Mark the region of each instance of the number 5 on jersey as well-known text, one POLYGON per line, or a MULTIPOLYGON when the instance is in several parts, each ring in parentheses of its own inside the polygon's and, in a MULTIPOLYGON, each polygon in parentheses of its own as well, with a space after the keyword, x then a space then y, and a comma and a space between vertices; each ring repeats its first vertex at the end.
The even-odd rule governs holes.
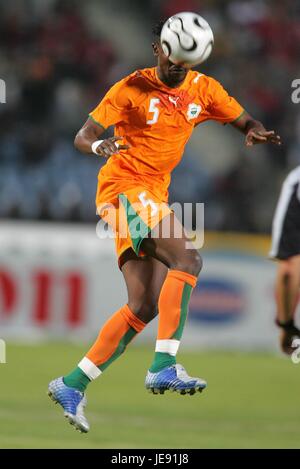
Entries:
POLYGON ((159 104, 160 100, 161 99, 156 98, 152 98, 150 101, 149 110, 148 108, 148 113, 153 113, 153 114, 152 118, 147 120, 147 124, 151 125, 156 123, 158 120, 159 114, 159 110, 157 106, 159 104))
POLYGON ((158 210, 157 204, 151 199, 146 197, 146 193, 145 191, 141 193, 138 196, 144 208, 145 207, 150 206, 151 208, 151 214, 152 216, 156 215, 156 214, 158 210))

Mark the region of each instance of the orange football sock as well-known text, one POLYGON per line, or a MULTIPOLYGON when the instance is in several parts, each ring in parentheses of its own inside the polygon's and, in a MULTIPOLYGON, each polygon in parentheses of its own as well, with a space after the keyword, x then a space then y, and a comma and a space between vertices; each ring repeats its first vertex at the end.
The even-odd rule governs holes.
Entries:
POLYGON ((129 342, 134 338, 136 334, 142 331, 146 324, 139 319, 130 309, 127 304, 121 308, 105 323, 98 336, 94 344, 85 356, 98 367, 102 371, 124 352, 125 349, 129 342))
POLYGON ((176 363, 176 356, 179 346, 187 316, 188 310, 188 305, 192 291, 195 286, 197 281, 197 277, 182 271, 170 270, 165 280, 160 294, 158 306, 159 312, 159 319, 158 334, 156 344, 154 360, 150 368, 150 372, 157 372, 166 367, 176 363))
POLYGON ((115 360, 122 354, 129 343, 137 334, 142 331, 146 324, 142 321, 132 312, 127 304, 121 308, 105 323, 98 336, 95 342, 84 358, 80 362, 77 368, 63 378, 64 382, 67 386, 76 388, 83 392, 91 380, 95 379, 115 360))

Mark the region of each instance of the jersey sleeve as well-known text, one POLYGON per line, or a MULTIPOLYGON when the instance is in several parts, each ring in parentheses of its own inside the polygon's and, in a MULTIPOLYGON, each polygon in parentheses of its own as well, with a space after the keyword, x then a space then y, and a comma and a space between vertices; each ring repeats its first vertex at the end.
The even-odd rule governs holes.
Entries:
POLYGON ((231 97, 228 93, 219 82, 212 78, 211 77, 209 87, 209 91, 210 103, 208 107, 208 119, 210 119, 224 123, 229 123, 234 121, 240 117, 244 111, 243 107, 239 104, 235 98, 231 97))
POLYGON ((112 125, 114 125, 125 119, 126 113, 129 109, 131 104, 130 101, 129 94, 127 91, 126 81, 127 80, 123 79, 110 88, 110 89, 98 105, 89 115, 91 119, 100 125, 105 129, 112 125))

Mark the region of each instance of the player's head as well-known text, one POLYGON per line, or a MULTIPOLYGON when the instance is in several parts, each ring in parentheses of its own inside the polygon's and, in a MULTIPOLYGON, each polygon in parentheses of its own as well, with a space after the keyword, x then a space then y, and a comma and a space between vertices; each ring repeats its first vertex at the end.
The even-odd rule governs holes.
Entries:
POLYGON ((174 64, 169 59, 164 53, 161 46, 160 41, 160 36, 162 28, 165 22, 166 21, 162 20, 155 24, 152 29, 153 37, 153 41, 152 45, 154 54, 157 58, 157 63, 158 67, 159 77, 165 84, 171 87, 175 87, 180 85, 184 80, 188 72, 189 68, 174 64))

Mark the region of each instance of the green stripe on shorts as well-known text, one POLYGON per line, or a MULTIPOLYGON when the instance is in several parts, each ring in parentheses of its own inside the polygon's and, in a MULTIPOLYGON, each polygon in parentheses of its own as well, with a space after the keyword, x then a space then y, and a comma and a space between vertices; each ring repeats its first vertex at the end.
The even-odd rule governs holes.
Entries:
POLYGON ((143 240, 148 234, 151 230, 142 219, 135 210, 129 201, 125 194, 119 194, 119 198, 126 211, 126 218, 134 252, 138 255, 140 248, 140 246, 143 240))

